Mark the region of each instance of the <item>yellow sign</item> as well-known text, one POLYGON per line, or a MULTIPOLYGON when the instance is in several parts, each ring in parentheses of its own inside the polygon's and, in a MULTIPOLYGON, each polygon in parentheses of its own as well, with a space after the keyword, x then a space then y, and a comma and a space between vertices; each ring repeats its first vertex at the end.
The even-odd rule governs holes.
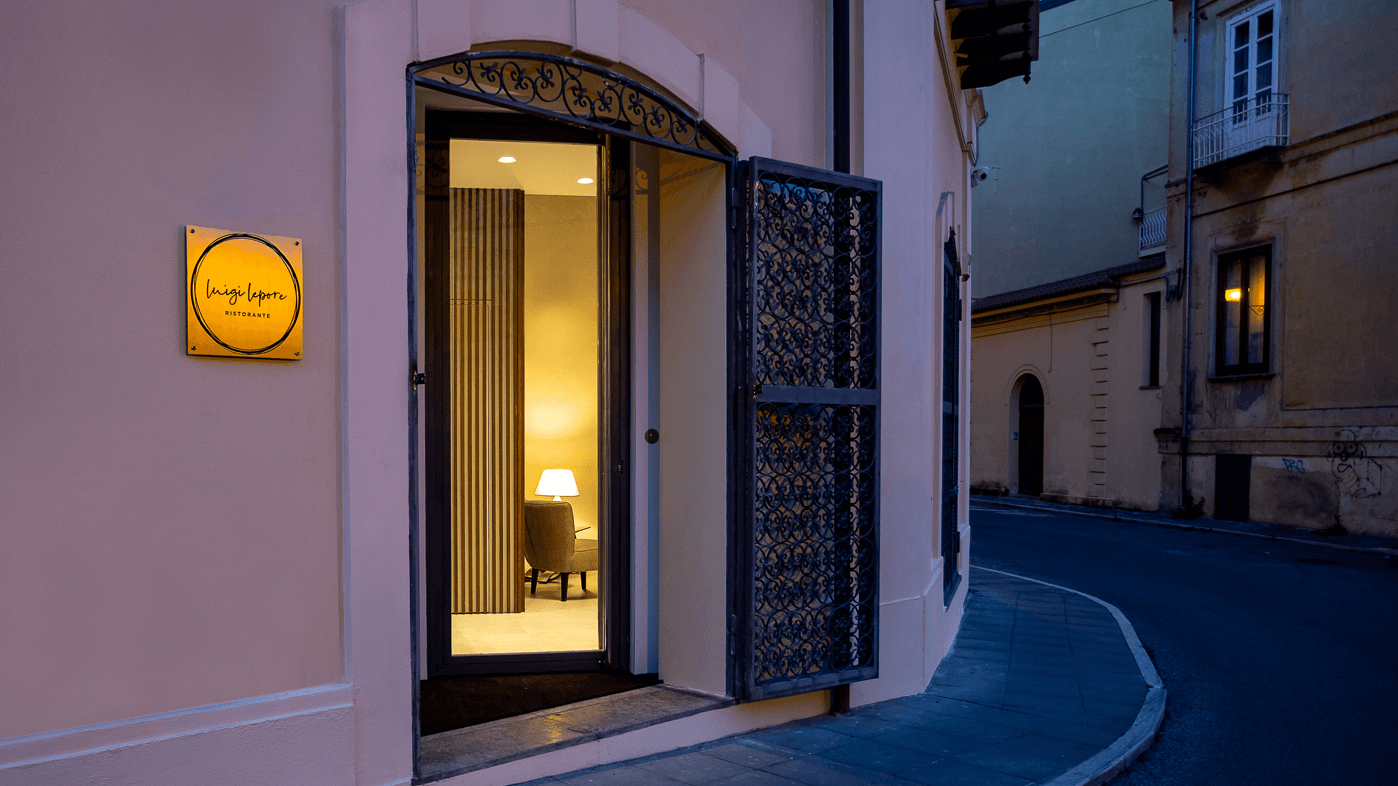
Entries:
POLYGON ((300 239, 251 234, 188 226, 185 233, 187 264, 187 355, 200 355, 298 360, 302 358, 302 248, 300 239))

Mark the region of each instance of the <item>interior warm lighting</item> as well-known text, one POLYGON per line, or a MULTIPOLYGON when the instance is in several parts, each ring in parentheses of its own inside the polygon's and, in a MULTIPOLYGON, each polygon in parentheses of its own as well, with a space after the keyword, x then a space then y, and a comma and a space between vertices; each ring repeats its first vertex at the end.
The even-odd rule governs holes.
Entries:
POLYGON ((577 179, 578 184, 591 184, 594 182, 593 178, 585 177, 577 179))
POLYGON ((450 187, 522 190, 529 195, 579 196, 596 197, 596 185, 577 184, 577 178, 586 176, 598 178, 597 146, 593 144, 565 144, 541 142, 453 139, 450 143, 450 187))
POLYGON ((544 469, 534 495, 539 496, 553 496, 553 502, 561 501, 561 496, 580 496, 572 471, 567 469, 544 469))
POLYGON ((1232 302, 1240 302, 1241 298, 1241 288, 1233 288, 1225 290, 1225 300, 1232 302))

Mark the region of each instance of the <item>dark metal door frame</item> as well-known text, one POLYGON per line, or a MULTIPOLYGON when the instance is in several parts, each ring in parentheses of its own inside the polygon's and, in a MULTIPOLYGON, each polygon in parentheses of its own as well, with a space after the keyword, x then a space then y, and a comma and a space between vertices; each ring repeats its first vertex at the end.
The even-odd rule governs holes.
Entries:
POLYGON ((606 648, 599 652, 535 653, 460 656, 451 654, 449 592, 449 407, 450 397, 447 265, 447 190, 449 139, 462 138, 557 142, 595 145, 613 155, 625 155, 627 144, 612 144, 608 135, 522 115, 493 112, 430 111, 426 113, 424 178, 425 182, 424 285, 426 461, 425 516, 426 644, 429 677, 469 674, 568 671, 610 668, 625 670, 630 667, 630 531, 629 456, 631 433, 630 408, 630 284, 629 243, 617 241, 628 233, 629 188, 617 183, 616 160, 607 167, 604 198, 598 201, 604 226, 599 235, 599 252, 603 267, 599 303, 604 346, 599 371, 599 390, 605 402, 599 417, 600 467, 607 468, 598 501, 608 526, 600 529, 605 570, 599 593, 605 616, 606 648))
POLYGON ((607 167, 604 204, 606 237, 600 237, 605 263, 599 296, 599 319, 603 327, 604 359, 599 368, 599 392, 606 404, 599 419, 600 456, 607 480, 601 484, 599 504, 606 512, 610 534, 604 554, 608 571, 603 588, 606 668, 631 671, 632 566, 631 453, 632 438, 631 267, 631 143, 611 134, 603 135, 604 157, 607 167))

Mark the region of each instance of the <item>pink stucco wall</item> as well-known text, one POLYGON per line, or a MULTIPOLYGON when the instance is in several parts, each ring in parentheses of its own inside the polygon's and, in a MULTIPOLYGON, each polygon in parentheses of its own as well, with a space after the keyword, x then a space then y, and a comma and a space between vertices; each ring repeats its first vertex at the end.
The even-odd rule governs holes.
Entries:
MULTIPOLYGON (((861 154, 853 157, 865 176, 884 181, 881 397, 883 402, 881 450, 880 678, 851 688, 856 704, 904 695, 924 689, 954 636, 962 606, 959 600, 944 608, 942 590, 943 566, 939 546, 941 427, 941 373, 942 244, 955 229, 964 262, 970 252, 967 175, 970 148, 974 140, 975 115, 954 81, 943 78, 949 49, 935 44, 947 34, 940 8, 915 0, 863 3, 855 57, 863 56, 855 127, 862 142, 861 154)), ((969 363, 969 351, 962 350, 962 363, 969 363)))
POLYGON ((622 5, 631 8, 665 28, 692 52, 703 54, 741 80, 744 101, 759 110, 763 121, 772 129, 772 157, 811 166, 826 167, 825 20, 822 1, 814 0, 781 0, 755 3, 748 0, 705 0, 703 14, 694 14, 692 5, 664 0, 622 0, 622 5))
POLYGON ((334 682, 341 677, 339 554, 339 413, 340 347, 332 2, 205 4, 149 0, 140 4, 7 2, 0 10, 0 89, 8 108, 0 118, 0 222, 6 283, 0 301, 0 607, 0 739, 334 682), (187 224, 298 237, 305 241, 305 359, 297 363, 185 357, 183 227, 187 224))

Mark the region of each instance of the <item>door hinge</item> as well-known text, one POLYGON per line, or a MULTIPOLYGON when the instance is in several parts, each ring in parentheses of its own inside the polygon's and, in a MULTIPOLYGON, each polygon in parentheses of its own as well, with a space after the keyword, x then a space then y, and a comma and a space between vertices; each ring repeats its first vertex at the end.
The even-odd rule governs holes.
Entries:
POLYGON ((417 372, 415 371, 410 373, 410 384, 414 391, 418 386, 426 384, 426 376, 425 372, 417 372))

